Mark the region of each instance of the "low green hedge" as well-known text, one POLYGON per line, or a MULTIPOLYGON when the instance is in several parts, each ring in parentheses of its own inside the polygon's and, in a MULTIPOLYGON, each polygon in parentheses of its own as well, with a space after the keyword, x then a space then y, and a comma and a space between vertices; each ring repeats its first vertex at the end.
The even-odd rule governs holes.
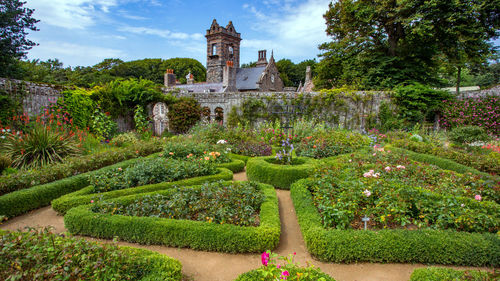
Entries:
POLYGON ((0 215, 3 215, 7 217, 14 217, 38 208, 50 205, 51 201, 64 195, 81 189, 89 185, 88 179, 89 175, 98 171, 128 167, 142 158, 135 158, 106 167, 99 170, 85 173, 41 185, 34 186, 30 188, 20 190, 0 196, 0 215))
POLYGON ((0 195, 7 194, 19 190, 48 183, 65 178, 87 172, 95 170, 130 159, 146 156, 163 150, 161 141, 151 141, 149 142, 140 142, 129 147, 125 148, 113 148, 97 153, 83 156, 68 158, 64 160, 64 162, 46 166, 36 169, 18 172, 10 175, 0 176, 0 195))
POLYGON ((249 180, 270 184, 279 189, 290 189, 291 184, 300 179, 309 177, 314 169, 314 165, 317 160, 311 158, 299 157, 293 158, 304 163, 297 165, 283 165, 270 163, 267 161, 273 161, 275 158, 271 156, 269 157, 258 157, 250 159, 247 163, 247 176, 249 180))
POLYGON ((482 271, 474 270, 457 270, 449 268, 427 267, 429 268, 420 268, 414 270, 410 277, 410 281, 479 281, 498 280, 498 273, 495 279, 492 273, 482 271))
POLYGON ((320 260, 330 262, 387 262, 447 264, 477 266, 500 266, 500 239, 497 234, 459 232, 447 230, 402 230, 404 229, 371 231, 324 229, 320 215, 312 200, 312 196, 305 186, 305 179, 293 184, 291 188, 291 196, 294 204, 302 234, 309 252, 320 260))
MULTIPOLYGON (((296 270, 290 270, 289 272, 290 276, 295 277, 298 272, 305 274, 308 276, 303 278, 297 279, 289 279, 294 280, 315 281, 322 277, 324 281, 335 281, 335 279, 328 275, 322 272, 317 268, 309 268, 305 269, 296 267, 296 270), (315 277, 311 277, 312 274, 315 277)), ((270 280, 264 278, 259 270, 257 269, 242 274, 234 281, 247 281, 266 280, 270 280)))
POLYGON ((226 163, 218 164, 217 167, 225 168, 230 170, 234 173, 242 172, 244 170, 245 166, 245 162, 241 160, 236 159, 232 159, 232 161, 228 163, 226 163))
POLYGON ((88 186, 75 192, 68 194, 56 199, 51 202, 52 208, 60 214, 65 214, 70 209, 77 206, 89 204, 93 200, 95 201, 100 200, 116 198, 129 195, 147 193, 166 189, 178 186, 183 186, 198 185, 207 182, 212 182, 222 180, 232 180, 233 174, 230 170, 223 168, 218 168, 218 174, 213 175, 191 178, 173 182, 166 182, 118 190, 100 193, 93 193, 93 186, 88 186))
POLYGON ((242 155, 231 153, 230 152, 229 156, 231 159, 235 159, 244 161, 245 165, 249 159, 253 157, 242 155))
MULTIPOLYGON (((266 198, 260 209, 260 227, 244 227, 226 224, 215 224, 206 222, 148 217, 134 217, 118 215, 102 214, 92 212, 90 205, 80 206, 69 210, 64 217, 65 226, 71 233, 109 239, 115 237, 126 241, 147 244, 160 244, 173 247, 188 247, 198 250, 226 252, 232 253, 253 252, 259 252, 275 248, 278 244, 280 236, 280 222, 277 196, 273 187, 269 185, 259 184, 263 191, 266 198)), ((150 194, 169 194, 175 190, 165 190, 157 192, 126 196, 114 199, 110 201, 126 204, 130 203, 143 196, 150 194)), ((194 189, 201 186, 193 186, 194 189)))

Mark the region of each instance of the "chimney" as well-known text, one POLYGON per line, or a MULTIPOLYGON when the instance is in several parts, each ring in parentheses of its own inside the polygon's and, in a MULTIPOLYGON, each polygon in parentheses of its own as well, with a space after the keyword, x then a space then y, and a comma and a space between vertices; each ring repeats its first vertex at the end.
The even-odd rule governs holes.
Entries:
POLYGON ((308 66, 306 67, 306 71, 305 84, 307 84, 307 82, 311 81, 311 68, 312 67, 308 66))
POLYGON ((234 67, 234 62, 232 61, 226 61, 226 66, 224 67, 223 74, 223 84, 224 92, 237 92, 236 83, 236 70, 234 67))
POLYGON ((194 84, 194 78, 193 73, 192 75, 190 71, 189 73, 186 77, 187 81, 187 84, 191 85, 194 84))
POLYGON ((258 52, 258 60, 256 64, 257 67, 266 66, 267 66, 268 62, 266 56, 267 51, 265 50, 261 50, 259 51, 258 52))
POLYGON ((176 77, 173 69, 167 69, 164 76, 164 86, 168 88, 176 86, 176 77))

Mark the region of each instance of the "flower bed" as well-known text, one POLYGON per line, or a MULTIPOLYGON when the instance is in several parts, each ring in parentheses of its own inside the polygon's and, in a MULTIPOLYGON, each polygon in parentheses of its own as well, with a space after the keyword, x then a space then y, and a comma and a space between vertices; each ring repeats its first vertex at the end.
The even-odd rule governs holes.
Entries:
POLYGON ((308 177, 313 171, 316 160, 310 158, 302 157, 294 158, 295 164, 289 165, 275 164, 275 157, 256 157, 247 161, 247 175, 249 180, 270 184, 279 189, 289 189, 292 183, 300 179, 308 177))
MULTIPOLYGON (((126 241, 150 244, 161 244, 174 247, 188 247, 200 250, 215 251, 236 253, 243 252, 259 252, 276 247, 279 241, 280 233, 280 223, 277 198, 276 193, 271 186, 263 184, 257 184, 258 188, 266 198, 259 208, 259 226, 242 226, 227 224, 218 224, 208 221, 178 220, 174 219, 150 217, 141 217, 107 214, 97 213, 92 211, 94 207, 90 205, 76 207, 68 211, 64 218, 65 225, 71 233, 86 235, 101 238, 111 238, 116 236, 126 241)), ((152 193, 126 196, 114 199, 104 204, 115 204, 130 205, 146 196, 157 194, 169 197, 174 196, 177 190, 170 189, 152 193)), ((201 186, 193 186, 192 189, 201 189, 201 186)), ((231 183, 224 183, 224 185, 231 185, 231 183)))
POLYGON ((370 139, 356 132, 331 130, 327 133, 317 134, 313 136, 308 136, 301 140, 301 142, 296 145, 296 155, 304 157, 309 157, 317 159, 325 158, 347 153, 350 153, 370 144, 370 139))
POLYGON ((464 281, 490 281, 498 280, 498 273, 492 273, 483 271, 475 270, 458 270, 447 268, 427 267, 429 268, 419 268, 414 270, 410 277, 410 281, 441 281, 445 280, 464 281))
POLYGON ((94 186, 88 186, 80 190, 63 196, 52 201, 52 208, 61 214, 65 214, 70 209, 77 206, 84 205, 101 200, 110 199, 135 194, 139 194, 172 188, 178 186, 185 186, 198 185, 207 182, 211 182, 221 180, 230 180, 233 178, 233 174, 229 169, 219 168, 216 174, 212 175, 197 177, 171 182, 166 182, 125 189, 99 193, 94 193, 94 186))
MULTIPOLYGON (((14 217, 35 209, 49 205, 51 201, 64 195, 81 189, 89 185, 89 176, 95 173, 121 168, 123 169, 133 164, 143 158, 137 158, 118 163, 101 169, 97 171, 93 171, 59 180, 46 184, 34 186, 30 188, 20 190, 0 196, 0 215, 3 215, 7 217, 14 217)), ((152 155, 148 157, 156 157, 152 155)))
POLYGON ((99 244, 85 240, 53 234, 46 230, 40 231, 1 233, 0 244, 0 280, 7 280, 135 280, 182 280, 182 266, 178 260, 150 251, 126 247, 119 247, 113 244, 99 244))

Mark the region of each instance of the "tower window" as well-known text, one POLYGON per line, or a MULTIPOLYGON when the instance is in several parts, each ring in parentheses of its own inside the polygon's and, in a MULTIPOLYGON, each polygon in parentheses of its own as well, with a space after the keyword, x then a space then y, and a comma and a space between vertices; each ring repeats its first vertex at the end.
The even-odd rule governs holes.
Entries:
POLYGON ((212 54, 213 56, 217 55, 217 46, 218 45, 214 44, 212 46, 212 54))
POLYGON ((232 46, 229 46, 228 51, 229 49, 229 54, 232 55, 234 54, 234 50, 232 46))

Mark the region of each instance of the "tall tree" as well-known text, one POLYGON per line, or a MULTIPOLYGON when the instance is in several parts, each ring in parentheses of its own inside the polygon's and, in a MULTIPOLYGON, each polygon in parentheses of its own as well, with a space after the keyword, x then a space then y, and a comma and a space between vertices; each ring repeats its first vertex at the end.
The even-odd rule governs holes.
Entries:
POLYGON ((35 10, 23 7, 26 2, 22 2, 18 0, 1 0, 0 3, 0 76, 11 76, 14 71, 13 66, 15 66, 18 59, 25 57, 27 51, 37 44, 29 39, 27 39, 28 31, 37 31, 35 24, 39 21, 31 17, 34 11, 35 10))
POLYGON ((436 85, 440 83, 437 73, 439 60, 437 56, 445 56, 450 62, 475 60, 484 60, 488 53, 495 51, 487 41, 498 36, 498 0, 452 0, 448 1, 434 0, 340 0, 332 4, 324 16, 327 24, 327 34, 332 37, 333 41, 320 46, 322 60, 318 68, 318 76, 323 78, 323 85, 339 86, 346 84, 353 84, 363 88, 391 88, 402 82, 414 81, 436 85))

